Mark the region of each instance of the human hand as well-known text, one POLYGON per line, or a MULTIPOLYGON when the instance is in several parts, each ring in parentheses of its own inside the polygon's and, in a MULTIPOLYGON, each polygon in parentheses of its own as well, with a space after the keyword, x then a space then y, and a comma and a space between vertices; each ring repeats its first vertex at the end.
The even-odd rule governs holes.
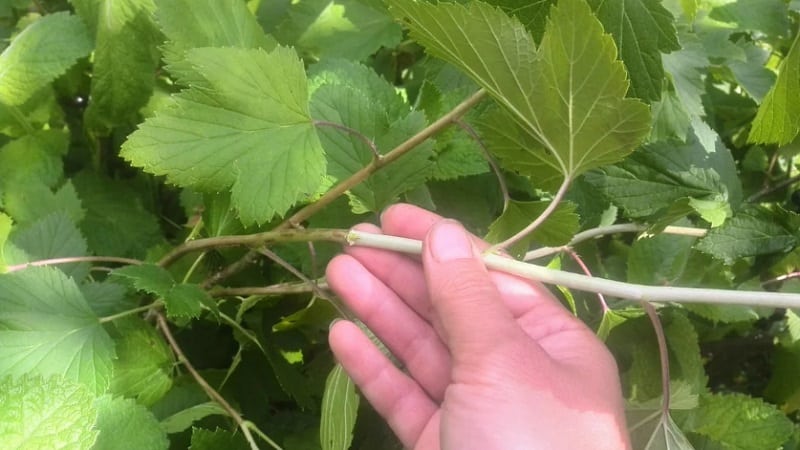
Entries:
POLYGON ((486 271, 479 253, 489 246, 468 233, 458 224, 411 205, 399 204, 387 209, 381 217, 381 228, 361 224, 358 229, 424 240, 421 262, 405 255, 374 249, 353 247, 331 261, 327 269, 328 284, 404 365, 406 371, 396 368, 354 323, 339 321, 332 326, 328 340, 336 357, 377 412, 383 416, 405 447, 417 449, 629 449, 624 419, 622 399, 615 361, 605 346, 588 327, 570 314, 543 286, 502 273, 486 271))

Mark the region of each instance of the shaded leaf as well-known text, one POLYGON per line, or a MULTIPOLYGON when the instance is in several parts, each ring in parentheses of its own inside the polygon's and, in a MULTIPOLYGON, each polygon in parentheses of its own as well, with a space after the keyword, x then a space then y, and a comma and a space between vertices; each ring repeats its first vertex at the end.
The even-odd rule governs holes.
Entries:
MULTIPOLYGON (((11 236, 10 242, 17 248, 24 252, 24 259, 15 258, 8 263, 19 264, 53 258, 87 256, 87 245, 74 223, 62 213, 54 213, 37 221, 29 226, 16 229, 11 236)), ((88 263, 71 263, 69 264, 60 264, 55 266, 68 276, 80 281, 88 275, 88 263)))
POLYGON ((196 404, 174 413, 167 417, 162 419, 161 426, 168 434, 177 433, 185 430, 191 427, 193 423, 211 415, 220 415, 227 416, 228 414, 217 402, 208 402, 196 404))
POLYGON ((132 449, 165 450, 170 446, 164 431, 160 427, 158 422, 152 414, 144 406, 137 404, 134 400, 104 395, 96 400, 96 405, 98 412, 96 428, 100 432, 93 448, 97 450, 110 449, 120 449, 127 448, 132 449))
MULTIPOLYGON (((557 246, 566 244, 579 229, 579 219, 575 211, 575 204, 568 202, 561 202, 546 221, 508 250, 513 255, 520 256, 525 253, 534 242, 542 246, 557 246)), ((495 243, 500 242, 516 234, 541 215, 551 202, 547 201, 519 202, 511 200, 506 209, 495 222, 490 225, 488 233, 485 238, 488 242, 495 243)))
POLYGON ((800 227, 800 218, 797 214, 782 210, 769 210, 762 207, 752 206, 740 211, 721 227, 710 230, 706 236, 698 242, 696 248, 717 258, 730 262, 737 258, 787 251, 800 243, 796 232, 800 227))
POLYGON ((248 450, 250 447, 241 433, 234 434, 226 430, 217 428, 213 431, 201 428, 193 428, 191 441, 190 450, 216 450, 220 449, 233 450, 248 450))
POLYGON ((117 332, 119 336, 116 340, 116 346, 117 358, 114 363, 114 374, 111 382, 110 391, 115 394, 136 399, 138 403, 147 406, 152 405, 162 397, 172 386, 171 372, 174 363, 171 351, 161 337, 152 326, 142 320, 115 321, 117 332))
POLYGON ((111 272, 110 276, 117 278, 118 281, 129 285, 137 289, 160 297, 166 295, 175 284, 175 282, 171 274, 164 268, 152 263, 147 263, 139 265, 131 265, 118 268, 111 272))
POLYGON ((649 102, 660 98, 664 75, 660 53, 668 53, 681 48, 679 44, 673 18, 669 11, 664 8, 659 0, 622 0, 618 1, 590 0, 589 3, 606 31, 613 36, 631 80, 631 95, 649 102))

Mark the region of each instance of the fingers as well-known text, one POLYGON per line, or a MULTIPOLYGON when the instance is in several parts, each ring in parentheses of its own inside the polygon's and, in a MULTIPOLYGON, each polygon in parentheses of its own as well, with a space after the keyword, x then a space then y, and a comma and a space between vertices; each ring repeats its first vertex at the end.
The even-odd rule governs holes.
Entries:
POLYGON ((482 359, 496 350, 498 343, 526 339, 510 311, 503 303, 501 297, 480 257, 480 252, 475 246, 466 230, 456 222, 444 219, 433 226, 424 241, 422 259, 429 291, 429 298, 438 316, 455 364, 482 359))
POLYGON ((375 409, 387 422, 406 448, 412 448, 439 407, 425 393, 421 387, 391 363, 353 323, 342 321, 334 324, 329 335, 329 343, 337 359, 375 409))
POLYGON ((393 291, 351 256, 343 255, 336 258, 329 263, 326 273, 331 287, 346 304, 381 340, 396 357, 405 365, 409 372, 420 385, 433 399, 441 401, 450 379, 450 357, 449 352, 428 322, 419 316, 393 291))

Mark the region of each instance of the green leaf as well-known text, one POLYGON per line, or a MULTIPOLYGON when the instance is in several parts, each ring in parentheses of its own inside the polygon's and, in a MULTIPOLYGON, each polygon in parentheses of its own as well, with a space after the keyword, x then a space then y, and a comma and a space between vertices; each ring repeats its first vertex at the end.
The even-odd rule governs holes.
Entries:
MULTIPOLYGON (((54 213, 37 221, 29 226, 16 229, 11 236, 10 242, 17 248, 24 252, 24 259, 12 258, 8 262, 18 264, 54 258, 87 256, 87 245, 74 223, 62 213, 54 213)), ((69 263, 55 266, 68 276, 80 281, 88 275, 88 263, 69 263)))
POLYGON ((72 179, 86 213, 84 218, 79 225, 92 251, 99 255, 109 255, 138 258, 143 258, 146 254, 147 249, 162 239, 159 225, 156 217, 143 206, 140 193, 135 186, 89 173, 82 173, 72 179))
POLYGON ((92 47, 86 28, 79 18, 66 12, 59 12, 43 16, 24 29, 0 55, 0 102, 14 106, 21 105, 38 91, 62 74, 79 59, 89 54, 92 47))
POLYGON ((632 283, 662 286, 675 285, 686 269, 692 247, 696 238, 685 236, 676 236, 661 234, 647 238, 640 238, 634 242, 628 255, 628 281, 632 283))
POLYGON ((5 192, 2 199, 5 203, 5 211, 19 223, 25 225, 36 222, 54 214, 64 215, 74 222, 80 222, 84 216, 84 211, 77 193, 72 183, 68 181, 54 192, 46 185, 36 180, 32 180, 23 184, 19 184, 5 192))
POLYGON ((166 394, 172 386, 171 372, 174 364, 171 351, 153 327, 141 320, 115 321, 116 330, 120 335, 116 340, 116 350, 118 358, 114 363, 114 375, 111 381, 111 392, 122 396, 135 398, 141 404, 147 406, 152 405, 166 394))
POLYGON ((800 227, 800 216, 794 213, 778 209, 774 210, 769 210, 763 207, 752 206, 740 211, 721 227, 710 230, 706 236, 698 242, 696 248, 717 258, 730 262, 740 257, 761 255, 788 251, 800 243, 797 232, 800 227))
MULTIPOLYGON (((575 205, 570 202, 561 202, 550 216, 533 232, 524 237, 520 242, 509 249, 512 255, 520 256, 526 252, 534 242, 542 246, 554 246, 563 245, 570 241, 579 228, 579 219, 575 211, 575 205)), ((488 242, 496 243, 513 236, 541 215, 551 201, 520 202, 511 200, 507 208, 495 222, 490 225, 488 233, 485 238, 488 242)))
POLYGON ((160 266, 150 263, 146 263, 139 265, 132 265, 126 266, 116 269, 109 274, 116 279, 137 289, 160 297, 166 295, 176 283, 170 272, 160 266))
POLYGON ((124 281, 138 290, 147 292, 162 300, 165 304, 168 317, 172 319, 185 319, 198 317, 201 311, 201 304, 214 304, 207 292, 198 285, 182 283, 176 283, 171 274, 165 268, 149 263, 147 264, 126 266, 113 271, 111 275, 124 281))
POLYGON ((552 5, 556 3, 556 0, 537 0, 532 2, 527 0, 494 0, 489 3, 500 7, 509 15, 516 17, 526 27, 533 37, 536 42, 540 42, 545 29, 546 20, 549 12, 552 5))
MULTIPOLYGON (((630 436, 634 448, 652 450, 695 450, 684 433, 677 425, 673 419, 671 413, 664 415, 661 411, 664 396, 660 396, 645 402, 633 402, 626 405, 626 413, 630 436)), ((677 410, 681 412, 696 408, 698 404, 698 395, 692 392, 689 386, 681 382, 675 382, 670 384, 670 411, 677 410)))
POLYGON ((757 143, 772 143, 780 145, 784 145, 792 141, 797 135, 800 130, 800 33, 798 33, 788 53, 781 63, 776 81, 761 104, 752 125, 747 141, 757 143))
POLYGON ((93 427, 97 413, 93 404, 94 400, 92 393, 81 385, 60 377, 44 378, 26 375, 16 378, 9 376, 0 378, 0 422, 0 447, 7 449, 36 449, 53 448, 75 450, 83 450, 91 447, 97 438, 98 431, 93 427))
MULTIPOLYGON (((374 142, 378 150, 388 151, 403 142, 426 125, 423 115, 419 112, 409 113, 407 109, 401 117, 390 117, 380 101, 380 94, 373 96, 365 95, 357 90, 342 85, 328 84, 316 89, 312 99, 312 114, 316 119, 349 127, 374 142)), ((369 211, 378 212, 395 201, 399 195, 425 182, 432 171, 432 144, 424 143, 355 187, 350 192, 354 212, 359 213, 369 211)), ((327 156, 330 175, 341 181, 369 164, 375 157, 374 152, 358 137, 337 128, 321 126, 318 131, 327 156)))
POLYGON ((780 0, 739 0, 729 3, 720 2, 714 7, 708 16, 712 19, 737 24, 739 30, 760 31, 768 35, 788 37, 790 27, 789 12, 786 3, 780 0))
POLYGON ((262 48, 270 51, 276 46, 276 42, 265 34, 244 2, 236 0, 156 0, 156 20, 169 41, 164 48, 165 59, 172 74, 177 76, 183 84, 189 85, 198 78, 190 62, 185 60, 186 52, 193 48, 214 47, 262 48))
POLYGON ((99 431, 99 435, 93 449, 99 450, 128 448, 132 449, 165 450, 170 446, 164 431, 160 428, 159 423, 151 412, 131 399, 115 398, 110 395, 106 395, 97 399, 96 404, 98 412, 96 427, 99 431))
POLYGON ((648 102, 660 99, 664 75, 661 54, 680 49, 673 18, 669 11, 664 8, 659 0, 624 0, 616 1, 590 0, 589 3, 606 31, 613 36, 622 59, 630 76, 631 85, 630 94, 648 102))
POLYGON ((168 317, 172 319, 182 319, 195 318, 199 317, 201 310, 201 305, 204 303, 212 302, 208 293, 198 285, 182 283, 183 284, 177 284, 164 295, 163 300, 165 304, 168 317))
POLYGON ((174 101, 140 126, 123 145, 122 156, 133 164, 157 175, 166 175, 169 182, 208 191, 231 189, 233 202, 244 224, 263 223, 285 213, 293 204, 314 192, 323 176, 325 164, 323 152, 308 112, 306 80, 302 63, 291 50, 280 47, 269 53, 260 50, 225 48, 205 48, 188 51, 188 60, 204 79, 205 86, 188 89, 174 96, 174 101))
POLYGON ((629 217, 646 217, 679 200, 688 197, 701 200, 725 201, 734 207, 741 201, 741 187, 735 165, 730 152, 718 141, 714 152, 708 153, 693 134, 685 143, 667 141, 644 146, 624 161, 587 174, 587 181, 603 192, 607 197, 624 210, 629 217))
POLYGON ((684 429, 712 439, 722 444, 724 448, 738 450, 762 450, 768 448, 779 448, 792 433, 793 425, 791 421, 773 406, 766 403, 759 399, 736 393, 727 394, 707 394, 700 397, 699 407, 693 411, 684 429))
POLYGON ((126 290, 124 286, 106 281, 104 282, 91 282, 80 285, 80 288, 86 298, 87 302, 94 312, 97 317, 104 317, 120 313, 135 308, 139 306, 133 298, 126 296, 126 290))
POLYGON ((0 211, 0 274, 4 273, 6 269, 7 262, 5 256, 4 248, 8 238, 12 230, 13 222, 10 217, 0 211))
POLYGON ((199 420, 212 415, 217 415, 228 416, 227 411, 215 402, 206 402, 190 406, 167 417, 161 421, 161 426, 168 434, 179 433, 191 427, 193 423, 199 420))
POLYGON ((20 375, 31 371, 45 376, 58 374, 84 384, 93 392, 100 393, 106 390, 110 382, 114 352, 113 342, 89 307, 83 295, 73 280, 67 277, 59 270, 47 267, 33 267, 17 272, 0 275, 0 374, 20 375))
POLYGON ((393 48, 402 40, 402 29, 388 14, 380 1, 346 0, 305 0, 291 3, 288 17, 276 31, 277 38, 287 45, 293 45, 299 49, 301 53, 306 53, 317 59, 341 57, 356 61, 362 60, 373 54, 382 47, 393 48))
POLYGON ((320 443, 323 450, 348 450, 352 441, 360 397, 357 393, 353 382, 347 375, 341 365, 337 364, 328 375, 321 407, 320 443))
POLYGON ((566 177, 573 177, 587 170, 620 160, 637 146, 648 132, 650 119, 647 106, 635 100, 625 98, 628 88, 625 70, 621 62, 616 59, 616 49, 610 36, 603 34, 602 27, 586 4, 578 0, 564 0, 553 8, 538 53, 530 35, 518 21, 510 18, 499 10, 479 2, 474 2, 469 5, 416 3, 409 0, 394 0, 390 2, 397 15, 406 21, 413 35, 432 54, 460 67, 511 113, 516 121, 548 151, 529 149, 526 159, 538 159, 559 171, 566 177))
POLYGON ((138 110, 143 107, 152 93, 155 82, 155 75, 160 55, 156 47, 163 39, 150 18, 155 8, 152 0, 91 0, 97 3, 98 19, 95 24, 97 45, 94 53, 91 89, 90 93, 91 101, 85 114, 86 120, 93 128, 107 129, 124 123, 135 116, 138 110))
POLYGON ((250 447, 241 433, 235 435, 229 431, 217 428, 213 431, 201 428, 193 428, 192 431, 190 450, 217 450, 221 449, 232 450, 248 450, 250 447))
POLYGON ((599 338, 604 341, 608 338, 609 334, 618 326, 622 325, 630 319, 642 317, 644 315, 644 311, 640 308, 628 308, 620 310, 611 310, 605 311, 599 325, 596 333, 599 338))
POLYGON ((33 182, 40 182, 48 187, 52 187, 56 185, 63 175, 63 166, 62 157, 66 154, 68 145, 68 135, 60 131, 52 130, 42 130, 11 141, 0 148, 0 185, 8 189, 20 184, 24 185, 33 182))

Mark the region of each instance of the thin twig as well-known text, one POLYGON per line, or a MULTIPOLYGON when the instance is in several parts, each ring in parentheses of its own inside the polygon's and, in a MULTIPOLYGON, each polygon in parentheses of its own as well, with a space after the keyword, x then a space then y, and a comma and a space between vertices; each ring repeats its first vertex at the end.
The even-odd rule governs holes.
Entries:
POLYGON ((522 230, 500 243, 493 246, 490 251, 494 252, 498 250, 504 250, 518 242, 537 228, 554 212, 564 197, 570 185, 571 179, 566 177, 551 201, 542 213, 538 217, 522 230))
POLYGON ((641 302, 643 308, 646 312, 653 326, 656 336, 659 352, 661 370, 662 390, 662 414, 665 416, 669 414, 670 400, 670 370, 668 350, 664 329, 657 312, 655 308, 652 304, 645 302, 641 302))
MULTIPOLYGON (((579 266, 584 273, 589 277, 593 276, 591 272, 584 262, 582 258, 570 247, 566 247, 565 251, 579 266)), ((607 303, 603 294, 599 292, 596 294, 601 305, 603 313, 607 313, 610 309, 607 303)))
MULTIPOLYGON (((524 278, 587 292, 593 292, 637 301, 716 304, 758 306, 781 308, 800 308, 800 294, 757 291, 748 291, 660 286, 649 286, 622 282, 596 277, 592 277, 548 268, 512 259, 492 253, 484 253, 483 260, 487 268, 509 273, 524 278)), ((352 245, 364 246, 420 255, 422 247, 421 241, 401 237, 369 233, 352 229, 348 234, 348 242, 352 245)))
MULTIPOLYGON (((367 179, 375 172, 393 162, 447 127, 484 99, 487 94, 485 90, 480 89, 449 112, 395 148, 334 186, 316 201, 302 208, 275 228, 276 231, 288 228, 303 222, 334 201, 346 192, 367 179)), ((258 254, 254 251, 250 251, 240 259, 205 280, 202 285, 206 287, 213 285, 241 270, 252 262, 258 254)))
POLYGON ((15 272, 30 267, 56 265, 86 262, 107 262, 131 265, 139 265, 143 264, 143 261, 129 258, 105 256, 76 256, 74 257, 65 257, 40 260, 15 265, 7 266, 7 272, 15 272))
POLYGON ((314 120, 313 125, 320 127, 329 127, 344 131, 349 134, 355 136, 367 145, 370 149, 375 159, 379 159, 382 157, 374 141, 353 128, 348 127, 344 125, 328 121, 314 120))
MULTIPOLYGON (((308 283, 302 282, 289 282, 266 286, 236 287, 215 287, 209 293, 214 297, 237 297, 260 296, 277 296, 291 294, 309 293, 314 292, 308 283)), ((327 283, 320 279, 314 280, 314 282, 319 289, 328 289, 327 283)))
POLYGON ((328 299, 330 297, 318 287, 314 281, 305 276, 304 274, 277 254, 266 248, 262 248, 257 251, 265 256, 292 274, 310 287, 311 291, 317 296, 324 299, 328 299))
POLYGON ((338 242, 343 242, 347 233, 342 229, 276 229, 271 231, 242 235, 226 235, 188 241, 174 248, 157 263, 161 266, 169 266, 184 254, 195 251, 235 246, 248 246, 257 248, 271 242, 301 242, 323 240, 338 242))
POLYGON ((750 203, 754 202, 761 198, 774 192, 782 189, 800 181, 800 175, 796 175, 771 186, 767 186, 763 188, 749 197, 745 200, 750 203))
MULTIPOLYGON (((630 224, 618 224, 590 229, 576 234, 569 243, 564 246, 550 247, 544 247, 527 252, 522 260, 528 261, 537 259, 559 253, 564 251, 565 247, 572 247, 583 241, 606 235, 628 232, 645 232, 650 228, 646 225, 629 223, 630 224)), ((702 228, 698 228, 675 226, 667 226, 660 233, 699 237, 703 237, 707 234, 708 230, 702 228)))
POLYGON ((457 119, 453 121, 472 138, 481 150, 490 167, 497 179, 503 198, 503 212, 506 211, 511 200, 508 187, 505 179, 497 163, 488 150, 483 141, 474 129, 474 128, 460 119, 457 119))
POLYGON ((179 361, 187 370, 211 399, 219 404, 230 416, 241 430, 245 438, 250 446, 251 450, 258 450, 259 448, 240 414, 201 376, 189 361, 178 344, 171 332, 168 324, 162 313, 156 313, 155 315, 158 326, 179 361))

